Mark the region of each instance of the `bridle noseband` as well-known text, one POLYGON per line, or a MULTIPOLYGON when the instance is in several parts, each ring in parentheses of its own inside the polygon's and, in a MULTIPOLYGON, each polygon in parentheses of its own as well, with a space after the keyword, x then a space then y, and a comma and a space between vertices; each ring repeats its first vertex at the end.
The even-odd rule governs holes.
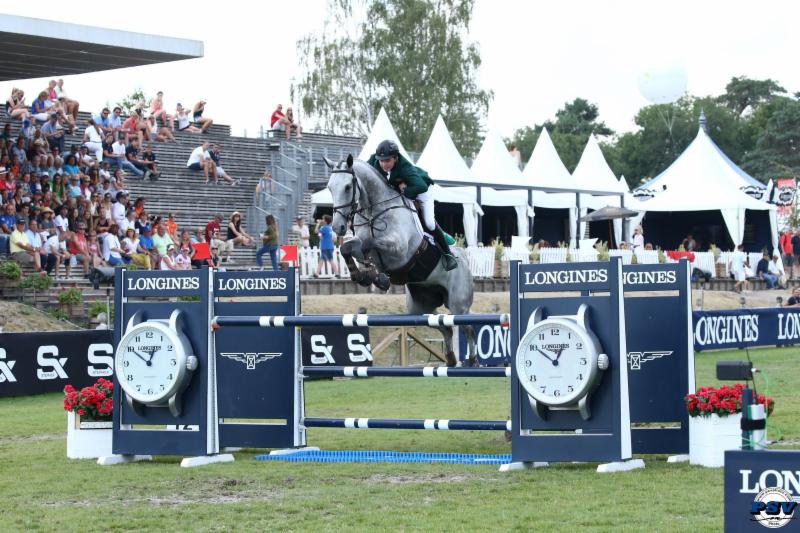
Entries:
MULTIPOLYGON (((375 224, 383 214, 393 209, 404 208, 416 213, 416 209, 405 201, 402 192, 396 195, 368 206, 363 206, 359 207, 359 201, 361 197, 366 195, 356 175, 355 171, 351 168, 333 168, 330 174, 341 173, 351 174, 351 179, 352 191, 351 198, 349 203, 333 206, 333 211, 334 215, 338 213, 345 218, 348 226, 352 225, 353 228, 369 224, 370 232, 374 237, 375 228, 375 224), (390 206, 374 215, 370 216, 372 207, 395 200, 398 198, 403 198, 402 205, 394 206, 390 206), (355 216, 361 217, 364 221, 360 223, 356 223, 355 216), (345 208, 349 208, 349 212, 346 216, 343 211, 345 208), (366 215, 364 211, 371 211, 366 215)), ((382 231, 387 230, 388 224, 379 230, 382 231)))

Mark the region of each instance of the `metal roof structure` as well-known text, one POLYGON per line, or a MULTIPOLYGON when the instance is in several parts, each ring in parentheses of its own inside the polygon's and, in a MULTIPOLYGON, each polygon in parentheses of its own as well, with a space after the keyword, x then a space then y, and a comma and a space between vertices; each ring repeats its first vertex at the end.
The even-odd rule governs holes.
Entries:
POLYGON ((11 15, 0 14, 0 43, 4 52, 0 55, 0 81, 6 81, 45 77, 56 77, 175 61, 202 57, 204 52, 203 41, 167 37, 11 15))

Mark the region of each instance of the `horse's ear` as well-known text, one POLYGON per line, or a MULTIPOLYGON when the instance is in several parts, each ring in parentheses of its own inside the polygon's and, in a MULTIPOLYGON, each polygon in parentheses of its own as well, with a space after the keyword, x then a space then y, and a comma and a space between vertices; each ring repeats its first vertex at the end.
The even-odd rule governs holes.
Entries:
POLYGON ((352 154, 348 154, 346 162, 347 164, 347 168, 350 169, 352 168, 353 164, 353 158, 352 154))
POLYGON ((328 157, 323 156, 322 158, 329 169, 333 169, 335 166, 334 162, 327 158, 328 157))

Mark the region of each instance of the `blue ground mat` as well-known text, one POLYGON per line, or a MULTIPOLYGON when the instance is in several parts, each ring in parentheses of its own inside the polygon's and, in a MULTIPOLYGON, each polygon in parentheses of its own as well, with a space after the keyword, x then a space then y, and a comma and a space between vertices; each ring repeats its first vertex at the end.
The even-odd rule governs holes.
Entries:
POLYGON ((447 453, 404 452, 378 450, 299 450, 296 452, 273 455, 265 454, 255 456, 259 460, 282 461, 294 462, 367 463, 383 462, 390 463, 427 463, 476 464, 488 464, 495 465, 511 463, 511 454, 469 454, 447 453))

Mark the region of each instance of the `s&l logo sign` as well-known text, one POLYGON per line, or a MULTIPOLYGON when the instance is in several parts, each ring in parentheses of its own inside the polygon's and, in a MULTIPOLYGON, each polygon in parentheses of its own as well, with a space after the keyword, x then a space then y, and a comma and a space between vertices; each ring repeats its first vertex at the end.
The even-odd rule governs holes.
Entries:
POLYGON ((16 360, 6 360, 7 356, 5 348, 0 348, 0 383, 10 382, 16 382, 17 380, 15 376, 12 371, 16 363, 16 360))
POLYGON ((59 357, 59 351, 57 346, 51 345, 46 345, 38 347, 37 356, 37 363, 39 367, 37 370, 37 376, 39 380, 68 379, 68 375, 65 370, 64 367, 68 359, 67 357, 59 357))

